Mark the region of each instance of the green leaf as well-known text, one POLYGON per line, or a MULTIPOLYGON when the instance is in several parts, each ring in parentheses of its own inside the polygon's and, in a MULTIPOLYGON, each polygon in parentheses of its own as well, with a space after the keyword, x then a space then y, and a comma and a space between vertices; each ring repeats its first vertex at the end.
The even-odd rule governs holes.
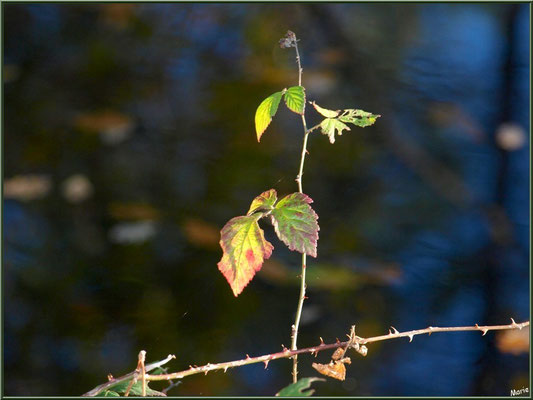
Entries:
POLYGON ((344 122, 351 123, 357 126, 362 127, 373 125, 380 116, 380 115, 370 113, 362 110, 354 109, 347 109, 337 118, 344 122))
POLYGON ((320 125, 322 133, 328 136, 330 143, 334 144, 335 140, 335 131, 338 135, 342 135, 342 130, 350 130, 350 128, 345 124, 337 119, 331 118, 327 118, 322 121, 320 125))
POLYGON ((306 100, 305 95, 305 91, 304 87, 300 86, 294 86, 287 89, 284 94, 284 99, 287 106, 290 110, 298 114, 304 115, 305 103, 306 100))
POLYGON ((267 211, 272 210, 274 205, 277 200, 277 194, 275 189, 271 189, 264 192, 253 200, 247 214, 249 216, 256 212, 263 211, 267 211))
POLYGON ((107 391, 102 392, 95 396, 96 397, 120 397, 120 394, 114 391, 109 390, 105 390, 107 391))
POLYGON ((321 107, 317 104, 315 102, 311 102, 311 103, 317 112, 321 114, 323 116, 327 118, 334 118, 338 116, 340 112, 339 110, 335 111, 327 109, 321 107))
POLYGON ((305 253, 313 257, 317 256, 317 244, 319 227, 317 221, 318 217, 309 204, 313 202, 311 198, 302 193, 297 192, 286 196, 277 203, 271 214, 271 219, 278 237, 287 245, 290 250, 295 250, 301 253, 305 253))
MULTIPOLYGON (((120 393, 124 394, 132 381, 130 380, 119 383, 110 387, 105 391, 97 395, 100 397, 115 397, 120 396, 119 392, 120 393)), ((139 379, 137 382, 132 385, 130 390, 129 395, 134 396, 142 396, 142 383, 139 379)), ((154 390, 150 388, 146 384, 146 396, 164 396, 164 394, 158 391, 154 390)))
POLYGON ((325 381, 325 379, 314 377, 310 377, 308 378, 303 378, 299 380, 295 383, 289 385, 284 388, 277 393, 276 396, 310 396, 314 393, 314 389, 304 391, 304 389, 310 388, 312 382, 317 381, 325 381))
POLYGON ((223 250, 223 256, 221 260, 218 264, 219 269, 230 285, 233 292, 236 297, 241 293, 244 288, 253 278, 256 272, 261 269, 264 260, 269 258, 272 252, 273 248, 272 244, 265 240, 263 231, 259 226, 257 222, 263 215, 257 212, 256 214, 248 216, 241 216, 233 218, 225 225, 221 231, 221 237, 220 244, 223 250))
POLYGON ((282 92, 277 92, 264 99, 258 107, 256 111, 255 118, 255 125, 258 142, 260 141, 261 137, 269 125, 272 119, 276 113, 282 96, 282 92))

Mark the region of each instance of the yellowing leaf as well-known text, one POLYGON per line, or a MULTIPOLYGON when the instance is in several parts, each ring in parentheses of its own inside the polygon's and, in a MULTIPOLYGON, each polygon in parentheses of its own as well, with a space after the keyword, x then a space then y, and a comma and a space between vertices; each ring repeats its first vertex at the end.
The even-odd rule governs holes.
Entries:
POLYGON ((338 135, 342 135, 342 130, 350 130, 350 128, 345 124, 337 119, 331 118, 327 118, 322 121, 320 125, 322 133, 328 136, 330 143, 334 144, 335 140, 335 131, 338 135))
POLYGON ((305 93, 305 89, 301 86, 294 86, 287 89, 284 94, 284 99, 287 106, 290 110, 298 114, 303 115, 305 107, 305 100, 306 102, 305 93))
POLYGON ((277 92, 264 99, 258 107, 256 111, 255 118, 255 125, 258 142, 260 141, 261 137, 269 125, 273 117, 276 113, 281 100, 282 92, 277 92))
POLYGON ((321 114, 323 116, 327 118, 334 118, 338 116, 340 111, 335 111, 327 109, 321 107, 317 104, 315 102, 311 102, 311 103, 317 112, 321 114))
POLYGON ((277 194, 275 189, 271 189, 264 192, 253 200, 249 209, 246 215, 250 215, 256 212, 260 211, 271 210, 277 200, 277 194))
POLYGON ((373 125, 380 116, 380 115, 370 113, 362 110, 354 109, 347 109, 337 118, 341 121, 353 124, 360 127, 364 127, 368 126, 373 125))
POLYGON ((251 281, 257 271, 261 269, 264 260, 270 258, 273 248, 272 244, 267 241, 264 237, 264 233, 257 223, 262 214, 257 214, 250 216, 241 216, 233 218, 225 225, 221 231, 221 237, 220 244, 223 250, 223 256, 221 260, 218 264, 219 269, 230 285, 235 296, 239 295, 247 284, 251 281))
POLYGON ((317 222, 318 216, 310 206, 313 200, 303 193, 297 192, 286 196, 280 200, 272 211, 271 217, 277 236, 287 245, 290 250, 296 251, 307 254, 313 257, 317 256, 317 246, 319 226, 317 222))

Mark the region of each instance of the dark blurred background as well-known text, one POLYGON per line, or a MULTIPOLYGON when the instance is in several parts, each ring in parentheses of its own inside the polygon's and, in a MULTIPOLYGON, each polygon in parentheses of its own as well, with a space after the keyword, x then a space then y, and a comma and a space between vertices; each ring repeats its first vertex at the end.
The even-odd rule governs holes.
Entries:
MULTIPOLYGON (((387 333, 390 326, 403 330, 427 327, 518 322, 529 319, 529 4, 3 4, 3 331, 4 395, 79 395, 106 381, 107 373, 117 376, 135 369, 138 350, 146 349, 149 363, 176 353, 169 370, 271 353, 288 344, 298 296, 299 255, 286 250, 267 222, 262 225, 275 248, 273 256, 237 299, 216 266, 220 258, 219 231, 231 217, 244 214, 254 196, 273 187, 282 195, 294 192, 302 139, 301 119, 282 107, 259 145, 254 134, 254 112, 261 101, 273 92, 298 83, 294 51, 279 48, 278 41, 290 28, 299 37, 308 99, 330 109, 359 108, 382 115, 374 126, 344 133, 333 145, 321 134, 311 134, 303 190, 313 198, 321 229, 317 257, 308 265, 308 297, 302 318, 299 348, 344 338, 353 323, 360 337, 387 333)), ((529 385, 529 329, 482 335, 475 332, 440 334, 372 344, 365 360, 354 354, 345 380, 315 384, 318 395, 505 395, 529 385)), ((291 381, 290 360, 262 364, 186 378, 168 395, 272 395, 291 381)), ((300 357, 300 376, 316 376, 310 355, 300 357)), ((309 126, 319 122, 318 114, 308 108, 309 126)), ((320 354, 316 360, 326 362, 331 354, 320 354)))

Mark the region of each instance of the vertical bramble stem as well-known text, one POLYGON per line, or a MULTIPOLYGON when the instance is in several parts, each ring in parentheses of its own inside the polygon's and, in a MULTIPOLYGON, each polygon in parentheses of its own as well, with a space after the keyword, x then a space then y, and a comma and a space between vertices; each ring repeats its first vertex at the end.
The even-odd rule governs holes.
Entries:
MULTIPOLYGON (((297 350, 297 340, 300 321, 303 305, 305 299, 306 285, 305 279, 306 275, 306 254, 302 253, 301 278, 301 282, 299 299, 296 314, 294 325, 292 326, 291 345, 291 350, 297 350)), ((298 189, 300 193, 303 193, 302 181, 303 179, 303 171, 305 159, 307 152, 307 144, 309 132, 307 129, 306 119, 304 114, 301 115, 304 132, 304 137, 301 155, 299 170, 296 180, 298 185, 298 189)), ((296 58, 298 65, 298 83, 300 87, 302 84, 302 70, 300 57, 296 37, 294 43, 296 54, 296 58)), ((298 372, 297 363, 297 355, 294 355, 293 360, 293 369, 292 374, 293 378, 293 382, 297 382, 297 376, 298 372)))

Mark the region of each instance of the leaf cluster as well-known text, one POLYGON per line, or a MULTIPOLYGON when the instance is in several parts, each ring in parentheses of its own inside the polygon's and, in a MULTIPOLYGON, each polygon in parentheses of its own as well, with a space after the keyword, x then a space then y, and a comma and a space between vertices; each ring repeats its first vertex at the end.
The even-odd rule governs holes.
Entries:
POLYGON ((223 250, 223 255, 218 267, 230 285, 235 296, 239 295, 247 284, 251 281, 257 271, 261 269, 263 262, 271 256, 274 246, 264 238, 264 232, 259 226, 258 221, 268 216, 278 237, 290 250, 316 257, 319 226, 317 222, 318 216, 311 207, 312 199, 303 193, 295 192, 284 197, 278 201, 276 190, 271 189, 264 192, 253 200, 246 215, 235 217, 228 221, 221 231, 221 237, 220 244, 223 250))

